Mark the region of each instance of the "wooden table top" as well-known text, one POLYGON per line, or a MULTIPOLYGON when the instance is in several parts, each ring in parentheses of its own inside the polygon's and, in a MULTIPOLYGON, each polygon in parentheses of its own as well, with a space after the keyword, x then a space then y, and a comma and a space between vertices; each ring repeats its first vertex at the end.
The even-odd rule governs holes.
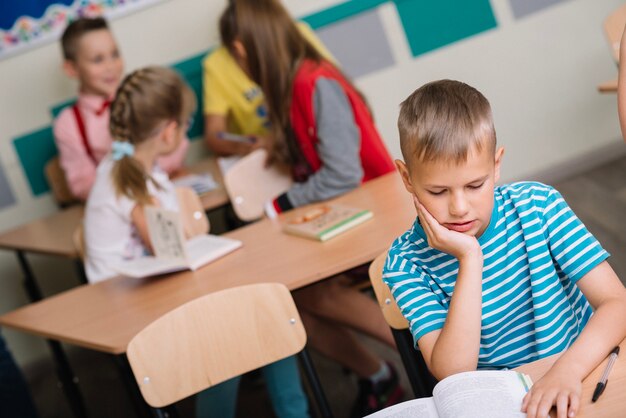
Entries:
POLYGON ((73 235, 83 216, 84 208, 81 204, 55 213, 47 217, 41 219, 35 220, 0 234, 0 247, 9 250, 19 250, 37 253, 73 258, 78 258, 78 252, 73 243, 73 235))
MULTIPOLYGON (((608 383, 604 392, 595 404, 591 402, 592 396, 600 377, 603 373, 608 362, 608 358, 603 361, 583 382, 583 387, 581 399, 581 408, 575 418, 621 417, 626 415, 626 359, 624 359, 626 352, 626 339, 620 345, 620 354, 611 371, 608 378, 608 383)), ((560 355, 556 355, 516 368, 515 370, 525 373, 531 376, 533 382, 537 382, 548 370, 560 355)), ((551 417, 556 417, 554 409, 551 413, 551 417)))
MULTIPOLYGON (((53 214, 44 218, 32 221, 0 234, 0 247, 9 250, 20 250, 28 252, 72 258, 78 258, 79 254, 73 243, 73 234, 84 216, 84 206, 76 205, 53 214)), ((229 199, 224 187, 221 173, 214 158, 208 158, 189 167, 189 171, 195 173, 210 172, 220 187, 200 196, 200 199, 205 210, 215 209, 228 203, 229 199)))
POLYGON ((224 186, 222 174, 218 166, 216 158, 211 157, 202 160, 188 168, 189 171, 193 173, 200 173, 209 172, 218 185, 219 187, 199 196, 204 209, 208 211, 209 210, 216 209, 229 203, 229 198, 224 186))
MULTIPOLYGON (((285 234, 281 230, 280 220, 263 220, 224 235, 243 241, 243 247, 228 255, 193 272, 185 272, 156 278, 134 279, 119 277, 92 285, 85 285, 6 314, 0 317, 0 324, 26 332, 105 352, 117 354, 125 352, 127 344, 137 332, 162 315, 188 301, 208 293, 235 286, 260 282, 280 282, 293 290, 329 277, 370 261, 389 247, 394 239, 409 228, 416 215, 412 200, 404 188, 399 175, 394 173, 371 181, 354 191, 334 200, 350 206, 370 209, 374 214, 372 219, 333 239, 323 243, 285 234)), ((299 208, 285 216, 290 216, 307 208, 299 208)))

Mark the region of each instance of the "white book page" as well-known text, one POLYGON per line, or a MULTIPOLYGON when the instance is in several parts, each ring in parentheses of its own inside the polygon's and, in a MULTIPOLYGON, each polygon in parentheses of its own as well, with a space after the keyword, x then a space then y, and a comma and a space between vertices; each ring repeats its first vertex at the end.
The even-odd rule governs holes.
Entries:
POLYGON ((503 417, 520 418, 527 417, 521 410, 522 400, 526 393, 525 387, 517 372, 511 371, 492 371, 486 370, 461 373, 448 377, 437 384, 433 392, 435 402, 441 418, 499 418, 503 417))
POLYGON ((421 398, 403 402, 384 409, 368 416, 365 418, 438 418, 439 416, 437 412, 433 398, 421 398))
POLYGON ((118 265, 112 266, 113 270, 127 277, 138 278, 148 277, 180 271, 188 269, 187 264, 174 259, 161 259, 151 256, 146 256, 126 261, 118 265))
POLYGON ((186 252, 191 270, 195 270, 200 267, 216 259, 225 255, 242 246, 242 242, 237 240, 213 235, 200 235, 191 239, 186 242, 186 252))
POLYGON ((154 206, 146 206, 144 210, 150 239, 154 255, 160 259, 169 259, 176 260, 181 264, 187 264, 187 257, 185 253, 185 241, 180 217, 177 212, 165 210, 154 206))
POLYGON ((241 158, 240 156, 232 156, 228 157, 221 157, 217 159, 217 162, 219 167, 222 174, 223 175, 225 175, 228 170, 238 162, 241 158))
POLYGON ((193 189, 196 194, 201 195, 213 190, 219 187, 211 174, 207 172, 208 173, 196 174, 192 174, 176 178, 172 181, 176 187, 187 187, 193 189))

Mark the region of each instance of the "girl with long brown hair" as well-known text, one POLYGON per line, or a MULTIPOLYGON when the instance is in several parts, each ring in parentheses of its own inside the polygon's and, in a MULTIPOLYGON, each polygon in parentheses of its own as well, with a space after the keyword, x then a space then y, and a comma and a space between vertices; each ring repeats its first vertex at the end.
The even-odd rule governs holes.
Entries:
MULTIPOLYGON (((362 183, 394 170, 394 165, 376 128, 369 108, 362 95, 334 64, 324 59, 314 47, 304 38, 283 6, 277 0, 230 0, 220 20, 221 40, 244 72, 261 87, 268 108, 270 124, 269 162, 289 165, 296 183, 291 189, 266 204, 266 213, 271 217, 285 210, 338 196, 357 187, 362 183)), ((352 370, 360 377, 360 392, 352 416, 362 416, 401 400, 402 394, 395 371, 356 340, 350 329, 361 331, 395 348, 393 339, 376 303, 365 295, 331 280, 296 292, 294 296, 304 320, 311 345, 319 351, 352 370)))

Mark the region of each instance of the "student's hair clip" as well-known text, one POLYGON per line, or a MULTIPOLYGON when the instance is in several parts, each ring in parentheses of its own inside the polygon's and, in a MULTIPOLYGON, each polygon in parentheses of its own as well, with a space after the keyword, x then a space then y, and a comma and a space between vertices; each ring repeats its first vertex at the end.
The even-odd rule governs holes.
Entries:
POLYGON ((133 156, 134 152, 134 145, 129 142, 125 141, 113 141, 112 146, 112 157, 114 161, 118 161, 127 156, 133 156))

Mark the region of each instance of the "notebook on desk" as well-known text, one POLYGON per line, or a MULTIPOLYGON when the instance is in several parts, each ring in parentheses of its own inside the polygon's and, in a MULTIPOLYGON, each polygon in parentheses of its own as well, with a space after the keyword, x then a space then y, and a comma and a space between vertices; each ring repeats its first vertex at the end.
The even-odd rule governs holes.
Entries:
POLYGON ((182 224, 178 213, 153 206, 145 207, 145 213, 148 230, 153 249, 154 255, 129 260, 113 267, 117 272, 127 277, 140 278, 170 273, 189 269, 193 271, 229 253, 242 246, 241 241, 214 235, 199 235, 188 240, 185 240, 182 224))

